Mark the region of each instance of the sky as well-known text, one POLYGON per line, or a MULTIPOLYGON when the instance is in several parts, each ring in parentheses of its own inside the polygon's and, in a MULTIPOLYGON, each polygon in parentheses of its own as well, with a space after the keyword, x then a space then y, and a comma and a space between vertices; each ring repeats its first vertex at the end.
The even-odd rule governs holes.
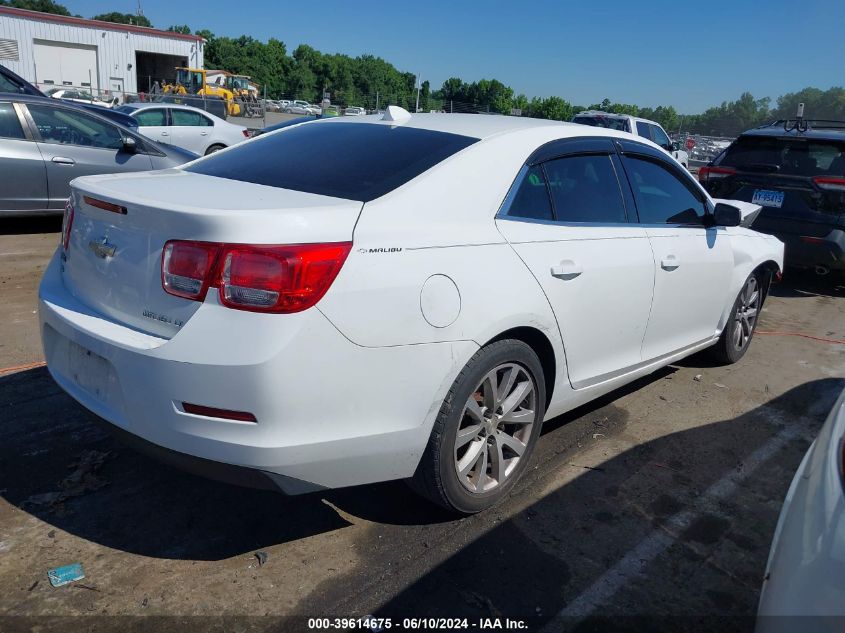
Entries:
MULTIPOLYGON (((495 0, 479 1, 313 0, 303 3, 257 0, 242 3, 220 0, 195 1, 141 0, 143 12, 158 29, 178 23, 228 36, 249 35, 264 41, 274 36, 286 44, 289 54, 302 42, 326 53, 371 54, 381 57, 403 71, 417 73, 435 89, 451 76, 469 82, 494 77, 529 97, 559 96, 579 106, 597 103, 603 99, 642 106, 674 105, 680 113, 696 113, 748 91, 756 97, 776 97, 811 85, 822 89, 845 85, 845 36, 845 0, 713 0, 637 1, 605 0, 506 2, 495 0)), ((73 13, 87 17, 111 11, 135 13, 138 0, 58 0, 73 13)))

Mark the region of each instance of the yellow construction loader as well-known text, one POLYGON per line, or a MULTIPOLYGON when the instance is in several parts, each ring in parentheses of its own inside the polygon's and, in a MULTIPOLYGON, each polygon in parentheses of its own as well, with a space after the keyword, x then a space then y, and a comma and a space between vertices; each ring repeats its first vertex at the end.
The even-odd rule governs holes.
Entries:
POLYGON ((250 89, 250 77, 245 75, 228 74, 225 78, 225 88, 233 94, 236 101, 241 107, 243 115, 248 117, 253 116, 262 116, 262 110, 257 98, 256 93, 250 89))
POLYGON ((182 67, 176 67, 176 78, 174 83, 165 83, 162 87, 163 94, 191 95, 220 98, 225 101, 228 116, 240 116, 242 112, 241 105, 233 92, 225 87, 206 83, 206 70, 182 67))

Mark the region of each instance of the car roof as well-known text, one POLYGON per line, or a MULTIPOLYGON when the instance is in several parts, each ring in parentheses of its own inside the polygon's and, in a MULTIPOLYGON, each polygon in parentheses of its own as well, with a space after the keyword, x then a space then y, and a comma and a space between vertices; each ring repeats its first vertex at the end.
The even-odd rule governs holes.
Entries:
POLYGON ((842 127, 834 127, 830 128, 820 127, 811 127, 805 131, 799 131, 795 129, 785 130, 782 121, 778 121, 756 128, 743 132, 740 136, 745 137, 757 136, 785 138, 800 138, 830 140, 845 141, 845 123, 841 123, 842 127))
POLYGON ((381 114, 353 117, 334 117, 323 121, 335 124, 344 124, 367 123, 398 126, 462 135, 482 139, 504 133, 527 129, 547 127, 566 127, 572 129, 581 129, 585 126, 565 122, 514 116, 453 113, 420 113, 411 115, 405 121, 386 121, 381 114))

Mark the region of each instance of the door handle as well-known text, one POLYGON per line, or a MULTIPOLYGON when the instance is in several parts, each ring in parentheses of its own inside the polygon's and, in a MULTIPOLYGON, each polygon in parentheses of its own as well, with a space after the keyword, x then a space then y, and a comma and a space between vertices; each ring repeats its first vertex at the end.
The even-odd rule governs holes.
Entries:
POLYGON ((166 132, 161 132, 161 135, 164 136, 169 136, 169 133, 165 131, 166 132))
POLYGON ((67 165, 75 165, 75 160, 66 157, 56 156, 51 159, 52 163, 67 165))
POLYGON ((552 266, 550 271, 552 276, 558 278, 566 280, 574 279, 576 277, 582 274, 583 270, 581 266, 572 260, 562 260, 559 265, 552 266))
POLYGON ((661 260, 661 266, 664 270, 671 271, 677 269, 681 264, 674 254, 669 254, 661 260))
POLYGON ((207 136, 208 134, 208 132, 201 132, 200 135, 203 136, 207 136))

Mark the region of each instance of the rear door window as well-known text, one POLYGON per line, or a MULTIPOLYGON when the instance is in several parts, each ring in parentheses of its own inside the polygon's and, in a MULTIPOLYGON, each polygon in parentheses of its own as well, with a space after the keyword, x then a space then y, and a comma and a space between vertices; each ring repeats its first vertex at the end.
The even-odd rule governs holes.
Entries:
POLYGON ((637 134, 640 136, 650 140, 654 140, 652 138, 649 124, 641 121, 636 121, 637 134))
POLYGON ((0 73, 0 92, 15 93, 22 92, 21 85, 14 81, 9 77, 5 76, 4 74, 0 73))
POLYGON ((577 115, 571 120, 575 123, 596 127, 600 127, 622 131, 631 132, 627 119, 619 117, 596 115, 577 115))
POLYGON ((188 126, 193 127, 212 126, 213 124, 210 119, 196 112, 178 109, 171 109, 172 126, 188 126))
POLYGON ((317 194, 366 202, 382 196, 416 177, 447 158, 477 142, 477 138, 409 127, 367 123, 347 123, 342 118, 289 127, 273 133, 263 135, 248 143, 234 146, 225 152, 216 153, 186 168, 188 172, 317 194))
POLYGON ((718 164, 722 166, 735 168, 739 171, 809 177, 819 175, 845 176, 845 142, 819 139, 795 138, 784 138, 761 136, 743 136, 728 148, 718 164))
POLYGON ((548 161, 544 166, 553 203, 556 220, 563 222, 588 223, 623 223, 627 221, 622 195, 613 165, 608 154, 570 156, 548 161))
POLYGON ((15 109, 12 103, 0 103, 0 137, 12 139, 26 139, 15 109))

